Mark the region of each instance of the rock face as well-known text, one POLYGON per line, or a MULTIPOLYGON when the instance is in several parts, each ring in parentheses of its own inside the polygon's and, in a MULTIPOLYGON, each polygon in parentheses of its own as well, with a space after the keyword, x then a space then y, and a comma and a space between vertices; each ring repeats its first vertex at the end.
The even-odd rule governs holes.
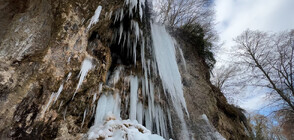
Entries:
MULTIPOLYGON (((100 95, 94 95, 99 89, 100 83, 106 83, 108 75, 112 72, 118 61, 122 61, 128 68, 130 62, 117 59, 114 53, 117 49, 111 48, 114 29, 112 12, 124 6, 124 2, 117 0, 23 0, 2 0, 0 4, 0 99, 0 139, 81 139, 94 122, 95 105, 100 95), (82 63, 86 58, 91 60, 93 67, 87 74, 79 87, 80 70, 82 63), (98 5, 103 6, 98 23, 88 28, 89 23, 98 5)), ((191 138, 202 139, 218 139, 210 135, 216 130, 227 139, 247 139, 245 127, 243 123, 245 116, 236 108, 227 104, 225 97, 209 82, 209 73, 204 62, 190 45, 176 36, 179 45, 183 50, 187 65, 186 71, 181 65, 180 70, 184 87, 184 94, 190 116, 185 116, 191 138), (210 124, 203 118, 203 114, 207 114, 210 124)), ((176 117, 172 119, 173 132, 169 131, 171 138, 180 139, 180 132, 179 121, 176 117)), ((126 116, 128 110, 121 110, 121 116, 126 116)), ((103 90, 116 90, 104 85, 103 90)), ((182 64, 180 58, 178 64, 182 64)))
POLYGON ((220 133, 227 139, 235 140, 236 139, 249 139, 247 135, 246 122, 246 118, 242 112, 242 109, 233 106, 228 104, 226 99, 222 93, 215 87, 211 84, 209 74, 208 66, 205 64, 204 59, 199 57, 196 50, 196 46, 192 46, 186 43, 185 39, 181 39, 180 34, 177 34, 173 37, 177 38, 178 45, 182 48, 186 63, 186 70, 182 61, 179 56, 178 62, 181 66, 180 69, 182 77, 184 88, 185 97, 188 109, 191 117, 187 119, 193 134, 197 139, 218 139, 212 135, 216 130, 220 133), (211 129, 209 125, 205 121, 202 116, 204 114, 207 116, 210 122, 216 129, 211 129))

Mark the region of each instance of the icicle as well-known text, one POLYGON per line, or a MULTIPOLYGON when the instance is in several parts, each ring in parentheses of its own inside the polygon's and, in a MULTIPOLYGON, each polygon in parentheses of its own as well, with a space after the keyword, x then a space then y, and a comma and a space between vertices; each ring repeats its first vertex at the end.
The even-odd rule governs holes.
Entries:
POLYGON ((87 112, 86 108, 83 115, 82 125, 81 123, 81 129, 83 127, 85 119, 87 112))
POLYGON ((153 108, 155 107, 154 104, 154 83, 153 85, 152 81, 150 81, 150 88, 149 99, 151 100, 148 100, 148 106, 150 106, 150 114, 150 115, 154 116, 153 115, 151 111, 152 111, 156 110, 153 108))
POLYGON ((159 113, 158 111, 159 115, 158 113, 159 117, 160 127, 161 134, 160 132, 161 136, 166 137, 167 137, 167 132, 166 134, 167 130, 166 132, 167 127, 166 124, 166 120, 165 115, 161 107, 159 105, 159 111, 158 109, 159 113))
POLYGON ((115 100, 113 96, 113 95, 110 94, 106 96, 105 94, 102 94, 98 101, 96 109, 96 111, 94 125, 99 125, 103 123, 105 121, 106 117, 115 117, 116 119, 120 119, 120 100, 119 94, 115 94, 115 100), (115 116, 112 116, 113 115, 115 116))
POLYGON ((70 71, 66 79, 66 83, 68 81, 72 74, 70 71))
POLYGON ((109 21, 110 20, 112 16, 112 12, 114 11, 111 11, 108 16, 109 21))
POLYGON ((153 62, 152 60, 152 68, 153 74, 157 77, 158 76, 158 72, 156 62, 153 62))
MULTIPOLYGON (((129 46, 131 46, 130 33, 129 31, 127 34, 127 48, 130 50, 131 47, 129 46)), ((128 54, 129 52, 130 51, 127 52, 128 54)), ((126 55, 129 56, 129 54, 126 55)))
POLYGON ((94 24, 95 24, 99 21, 99 17, 102 9, 102 6, 99 5, 95 11, 95 13, 93 17, 92 17, 90 22, 87 28, 87 29, 91 29, 89 28, 94 24))
POLYGON ((99 85, 98 94, 102 92, 102 89, 103 83, 100 83, 99 85))
POLYGON ((152 125, 153 123, 150 112, 151 112, 150 108, 148 106, 147 110, 145 110, 144 114, 145 118, 145 122, 146 126, 147 129, 152 130, 153 125, 152 127, 152 125))
MULTIPOLYGON (((143 66, 145 65, 145 42, 144 38, 142 38, 141 45, 141 62, 142 66, 143 66)), ((143 68, 144 71, 144 67, 141 67, 143 68)))
POLYGON ((138 80, 137 76, 131 76, 130 79, 130 112, 129 116, 130 120, 136 120, 136 111, 137 101, 138 85, 138 80))
POLYGON ((106 109, 103 119, 107 119, 105 118, 108 117, 114 114, 114 109, 116 104, 114 100, 114 97, 111 95, 107 95, 107 99, 106 103, 107 103, 105 107, 105 111, 106 109))
POLYGON ((151 77, 150 64, 150 60, 147 60, 147 67, 148 75, 150 75, 151 77))
POLYGON ((147 64, 143 65, 144 69, 144 78, 145 82, 144 80, 145 87, 145 91, 147 94, 151 91, 149 91, 149 86, 147 85, 149 85, 148 81, 148 77, 147 72, 146 65, 147 64))
POLYGON ((92 104, 94 104, 96 99, 97 93, 94 93, 92 104))
POLYGON ((112 112, 113 114, 116 118, 116 119, 120 119, 120 110, 121 112, 120 105, 120 101, 121 103, 119 93, 117 93, 114 95, 115 97, 114 103, 115 102, 112 112))
POLYGON ((93 116, 94 118, 96 106, 95 103, 92 107, 91 119, 93 116))
POLYGON ((118 81, 119 81, 120 77, 120 73, 124 68, 122 66, 118 66, 115 70, 113 76, 112 76, 110 81, 111 83, 109 84, 115 86, 118 81))
POLYGON ((49 106, 53 100, 54 96, 55 98, 55 93, 52 93, 48 102, 45 108, 44 113, 46 112, 49 107, 49 106))
POLYGON ((160 134, 160 130, 159 119, 159 113, 158 106, 155 106, 155 108, 154 113, 155 111, 154 116, 156 128, 156 133, 159 134, 160 134))
POLYGON ((126 0, 125 3, 125 4, 129 6, 129 17, 132 17, 133 15, 133 10, 134 8, 136 13, 137 5, 138 1, 136 0, 129 0, 131 1, 126 0))
POLYGON ((67 105, 63 114, 63 117, 65 121, 66 119, 67 107, 67 105))
POLYGON ((72 56, 70 56, 67 61, 67 63, 70 63, 71 57, 72 56))
POLYGON ((98 125, 102 123, 103 123, 104 116, 106 115, 107 99, 106 95, 102 94, 98 101, 96 109, 96 113, 95 118, 94 125, 98 125))
POLYGON ((62 83, 59 88, 57 92, 55 93, 53 92, 50 97, 49 101, 46 106, 44 112, 45 113, 49 107, 53 100, 54 98, 54 102, 53 102, 54 104, 57 100, 59 96, 63 89, 63 83, 62 83))
POLYGON ((119 45, 122 37, 123 31, 123 24, 121 22, 119 30, 119 39, 118 43, 119 45))
POLYGON ((185 71, 187 71, 186 66, 186 61, 184 57, 184 55, 182 50, 178 45, 177 49, 178 48, 181 58, 181 60, 184 66, 185 71))
MULTIPOLYGON (((143 101, 142 101, 144 104, 146 96, 145 87, 144 78, 142 77, 140 81, 141 81, 141 87, 142 85, 141 92, 142 90, 143 101)), ((148 97, 148 96, 147 95, 147 97, 148 97)))
POLYGON ((136 118, 137 116, 137 121, 141 124, 143 124, 143 108, 144 110, 142 103, 140 102, 138 102, 137 107, 137 113, 136 111, 137 115, 136 118))
POLYGON ((143 14, 143 9, 145 6, 145 1, 143 0, 138 0, 140 1, 139 4, 140 2, 139 7, 139 11, 140 19, 142 22, 143 14))
POLYGON ((133 51, 132 55, 133 53, 133 60, 134 58, 133 62, 134 60, 134 65, 136 65, 136 52, 137 42, 135 41, 133 45, 133 51))
POLYGON ((124 13, 123 9, 121 9, 120 14, 120 21, 122 21, 124 17, 124 13))
POLYGON ((57 93, 55 94, 56 96, 54 100, 54 104, 56 102, 59 96, 63 89, 63 83, 62 83, 59 88, 57 93))
POLYGON ((185 119, 184 120, 184 115, 181 107, 180 106, 174 105, 174 107, 176 111, 176 113, 181 123, 180 122, 182 130, 181 131, 182 134, 181 134, 183 138, 184 139, 188 139, 189 133, 188 135, 188 130, 185 119))
POLYGON ((97 97, 97 94, 99 94, 103 91, 102 90, 103 83, 100 83, 99 86, 98 93, 94 93, 92 104, 94 104, 97 97))
POLYGON ((178 102, 181 103, 181 104, 188 114, 185 101, 183 94, 181 78, 176 60, 175 53, 175 48, 171 36, 166 32, 165 27, 154 24, 151 24, 151 31, 153 42, 154 56, 156 60, 160 78, 161 78, 163 86, 169 93, 174 104, 178 102))
POLYGON ((123 42, 123 46, 122 47, 124 48, 126 41, 126 37, 127 39, 126 33, 123 33, 124 37, 123 42))
POLYGON ((170 125, 171 130, 173 130, 172 124, 171 113, 169 108, 168 107, 167 112, 169 123, 169 127, 170 125))
POLYGON ((182 135, 184 139, 188 139, 188 131, 185 120, 184 119, 184 115, 182 110, 182 106, 184 108, 188 116, 188 113, 185 100, 183 94, 181 78, 176 60, 175 53, 175 49, 174 45, 173 40, 166 30, 165 27, 154 24, 151 24, 151 32, 153 43, 154 56, 156 61, 159 74, 160 77, 162 81, 163 88, 168 92, 170 97, 171 97, 172 103, 181 122, 182 128, 182 135))
POLYGON ((84 79, 87 74, 89 70, 93 68, 92 61, 91 59, 87 58, 82 62, 82 64, 81 69, 79 75, 80 78, 74 94, 72 100, 74 97, 81 85, 84 80, 84 79))
POLYGON ((131 20, 131 29, 134 30, 135 36, 137 41, 139 39, 140 31, 138 22, 134 20, 131 20))
POLYGON ((116 11, 115 14, 114 23, 116 23, 119 17, 118 14, 120 12, 116 11))
POLYGON ((138 9, 139 11, 140 20, 142 20, 143 14, 143 9, 145 6, 145 0, 138 0, 140 1, 136 0, 125 0, 125 5, 128 5, 129 7, 129 17, 132 17, 133 15, 133 11, 134 9, 136 13, 137 11, 138 9), (139 7, 136 6, 138 5, 139 7))
POLYGON ((61 101, 59 106, 58 111, 59 111, 63 103, 63 101, 61 101))

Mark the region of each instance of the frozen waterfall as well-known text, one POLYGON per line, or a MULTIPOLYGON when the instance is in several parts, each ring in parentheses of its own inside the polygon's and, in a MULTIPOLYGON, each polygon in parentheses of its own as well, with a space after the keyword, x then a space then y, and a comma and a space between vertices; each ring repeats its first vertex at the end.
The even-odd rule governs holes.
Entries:
MULTIPOLYGON (((83 118, 81 127, 83 127, 88 114, 94 117, 93 125, 85 136, 89 139, 97 139, 101 138, 110 139, 125 139, 134 140, 138 139, 147 140, 157 140, 168 139, 172 137, 173 128, 172 123, 172 118, 176 117, 180 120, 182 133, 181 138, 188 139, 188 130, 185 119, 185 115, 189 116, 183 92, 183 87, 181 77, 176 59, 176 54, 175 41, 166 30, 164 26, 149 22, 143 21, 146 6, 144 0, 125 0, 124 6, 112 12, 108 13, 107 17, 113 22, 113 38, 111 47, 115 47, 116 51, 121 49, 121 52, 110 52, 113 53, 123 53, 123 55, 112 54, 119 57, 117 61, 131 61, 131 63, 112 62, 112 66, 107 75, 106 81, 97 84, 97 91, 91 91, 91 96, 90 106, 84 109, 80 114, 83 118), (175 112, 176 116, 171 115, 175 112), (171 113, 171 109, 175 110, 171 113), (151 134, 156 133, 157 135, 151 134)), ((86 57, 82 62, 75 91, 74 90, 73 100, 75 95, 80 89, 87 77, 88 72, 92 69, 96 70, 94 66, 100 66, 99 62, 94 61, 95 58, 86 57)), ((88 25, 88 30, 99 21, 99 17, 103 7, 98 6, 88 25)), ((57 92, 52 94, 46 107, 45 112, 52 102, 57 100, 64 87, 63 82, 57 92)), ((71 75, 71 71, 64 82, 67 82, 71 75)), ((66 114, 67 107, 64 112, 64 119, 66 114)), ((180 52, 183 60, 184 60, 182 52, 180 52)))

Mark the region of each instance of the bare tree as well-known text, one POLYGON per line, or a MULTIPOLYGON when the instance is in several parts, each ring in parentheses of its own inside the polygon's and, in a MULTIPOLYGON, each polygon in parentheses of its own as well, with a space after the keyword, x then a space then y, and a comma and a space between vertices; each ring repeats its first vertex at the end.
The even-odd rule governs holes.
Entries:
POLYGON ((211 80, 213 84, 214 85, 222 91, 226 89, 227 87, 232 86, 231 84, 227 84, 231 79, 235 79, 234 78, 237 74, 238 70, 237 67, 231 66, 226 66, 228 67, 223 66, 221 67, 220 67, 216 69, 214 69, 212 78, 211 79, 211 80))
POLYGON ((289 139, 294 138, 294 111, 288 108, 284 108, 280 109, 280 110, 276 112, 276 117, 279 123, 281 128, 283 128, 283 131, 282 131, 285 136, 289 139))
POLYGON ((174 27, 175 26, 182 26, 188 24, 192 24, 196 22, 199 23, 202 21, 209 20, 209 16, 210 18, 213 13, 212 9, 208 6, 210 1, 206 0, 160 0, 158 4, 159 13, 158 14, 161 21, 162 22, 167 25, 174 27))
POLYGON ((239 94, 239 90, 242 89, 242 88, 239 83, 236 82, 236 79, 238 79, 238 75, 240 70, 236 67, 232 65, 228 65, 230 66, 224 66, 218 67, 213 69, 211 77, 211 79, 210 79, 213 85, 223 92, 227 99, 229 103, 236 104, 238 101, 235 97, 236 94, 239 94))
POLYGON ((266 87, 272 90, 272 95, 276 95, 280 99, 288 106, 294 111, 294 93, 293 74, 294 41, 294 31, 286 32, 278 34, 269 35, 269 34, 263 32, 257 31, 245 30, 241 35, 234 39, 237 44, 237 55, 240 59, 239 64, 247 66, 247 71, 251 71, 251 76, 249 77, 251 81, 255 81, 255 86, 261 86, 266 87))
POLYGON ((278 125, 280 124, 275 124, 273 120, 265 116, 258 114, 253 114, 248 117, 248 120, 251 126, 253 133, 251 134, 251 138, 255 140, 284 140, 286 139, 284 135, 283 136, 282 128, 278 125))

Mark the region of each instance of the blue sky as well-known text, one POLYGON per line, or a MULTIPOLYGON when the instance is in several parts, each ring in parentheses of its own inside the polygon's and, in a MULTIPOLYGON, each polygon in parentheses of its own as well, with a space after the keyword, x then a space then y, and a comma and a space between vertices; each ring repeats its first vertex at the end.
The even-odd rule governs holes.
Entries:
MULTIPOLYGON (((216 20, 217 24, 216 28, 218 32, 220 37, 220 41, 224 43, 222 47, 216 53, 216 58, 218 61, 215 67, 219 67, 226 64, 230 61, 230 56, 232 48, 234 45, 233 39, 247 29, 260 30, 270 32, 276 32, 294 29, 294 0, 216 0, 214 1, 216 12, 216 20)), ((245 90, 243 95, 235 98, 242 98, 242 101, 236 104, 250 112, 258 112, 262 114, 268 114, 275 108, 269 107, 265 107, 269 102, 267 97, 262 90, 259 91, 245 90)))

